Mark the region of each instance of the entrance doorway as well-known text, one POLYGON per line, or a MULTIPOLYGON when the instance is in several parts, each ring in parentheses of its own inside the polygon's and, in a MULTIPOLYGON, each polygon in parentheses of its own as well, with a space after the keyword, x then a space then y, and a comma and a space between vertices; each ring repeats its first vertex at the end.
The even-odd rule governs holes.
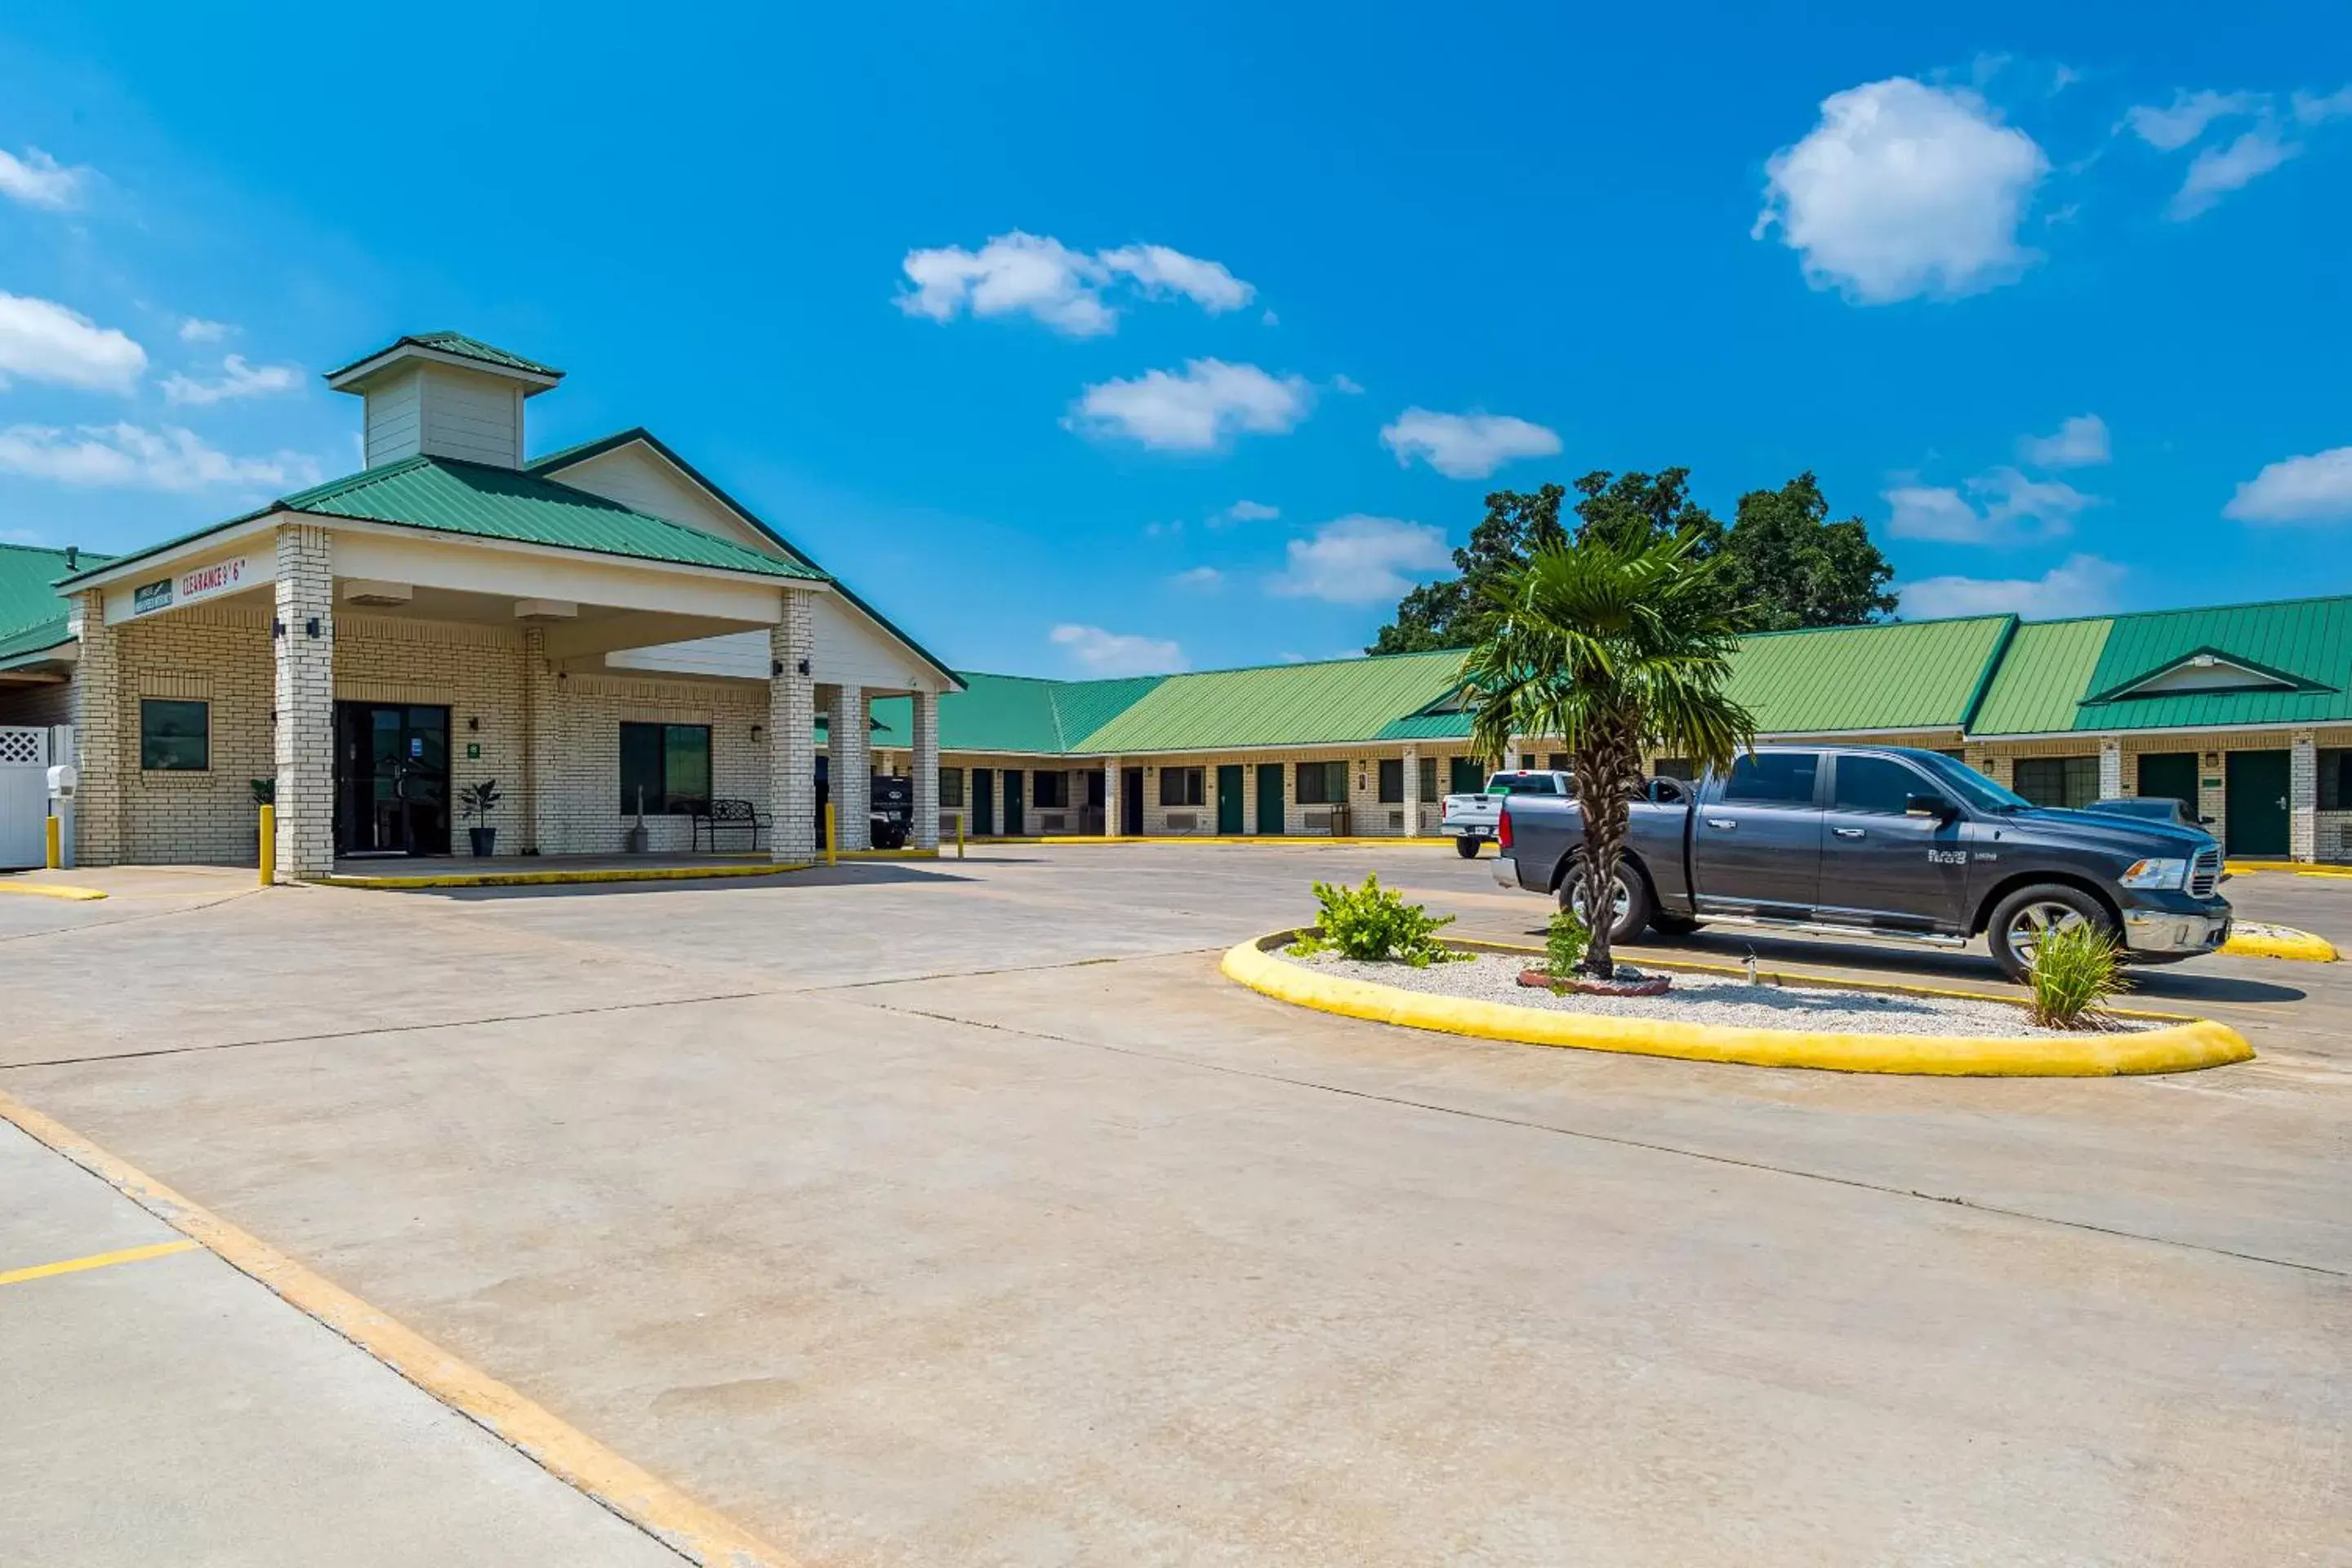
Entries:
POLYGON ((1132 837, 1142 837, 1144 830, 1144 771, 1140 766, 1122 769, 1120 793, 1121 835, 1132 837))
POLYGON ((2231 856, 2280 858, 2288 855, 2290 844, 2289 809, 2290 754, 2286 750, 2231 752, 2226 754, 2224 835, 2227 851, 2231 856))
POLYGON ((1244 770, 1240 764, 1220 764, 1216 773, 1216 811, 1217 831, 1222 836, 1237 837, 1242 834, 1244 823, 1244 770))
POLYGON ((448 707, 338 701, 336 710, 334 852, 343 856, 446 855, 450 852, 448 707))
POLYGON ((1261 835, 1281 835, 1285 832, 1284 763, 1258 763, 1256 784, 1256 830, 1261 835))
POLYGON ((973 769, 971 778, 971 794, 972 832, 979 837, 992 837, 996 830, 994 794, 995 769, 973 769))
POLYGON ((1002 772, 1003 830, 1007 836, 1019 837, 1025 833, 1023 788, 1024 778, 1022 771, 1007 769, 1002 772))

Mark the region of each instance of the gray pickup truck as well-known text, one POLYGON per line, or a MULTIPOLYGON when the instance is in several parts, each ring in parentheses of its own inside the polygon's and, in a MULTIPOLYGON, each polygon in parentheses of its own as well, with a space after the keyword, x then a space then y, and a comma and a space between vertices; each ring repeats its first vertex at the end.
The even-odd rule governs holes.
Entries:
MULTIPOLYGON (((1911 748, 1842 746, 1765 746, 1740 756, 1727 776, 1711 774, 1692 784, 1658 778, 1632 810, 1623 874, 1614 890, 1612 938, 1632 941, 1646 927, 1676 936, 1715 921, 1820 934, 1864 935, 1958 947, 1983 933, 1996 961, 2014 979, 2029 973, 2039 933, 2086 921, 2117 936, 2130 962, 2169 963, 2214 951, 2229 937, 2231 907, 2216 893, 2223 861, 2217 841, 2196 828, 2128 816, 2038 807, 1953 758, 1911 748)), ((1567 899, 1568 871, 1582 847, 1582 817, 1572 799, 1510 796, 1497 823, 1498 883, 1567 899)))

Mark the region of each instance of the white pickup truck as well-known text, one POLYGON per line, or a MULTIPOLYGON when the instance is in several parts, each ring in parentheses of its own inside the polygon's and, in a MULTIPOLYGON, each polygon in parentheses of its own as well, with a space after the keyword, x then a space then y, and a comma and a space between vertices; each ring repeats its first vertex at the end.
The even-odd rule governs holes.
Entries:
POLYGON ((1568 796, 1574 794, 1569 773, 1520 769, 1492 773, 1481 793, 1445 795, 1440 826, 1442 833, 1454 837, 1460 858, 1475 858, 1482 844, 1494 842, 1504 800, 1511 795, 1568 796))

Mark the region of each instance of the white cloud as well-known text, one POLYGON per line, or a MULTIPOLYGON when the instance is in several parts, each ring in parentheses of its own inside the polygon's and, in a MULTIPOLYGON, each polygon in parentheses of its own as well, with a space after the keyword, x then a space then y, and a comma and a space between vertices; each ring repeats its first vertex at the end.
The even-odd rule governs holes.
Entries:
POLYGON ((1364 387, 1345 374, 1336 374, 1331 380, 1332 390, 1343 395, 1362 395, 1364 387))
POLYGON ((23 159, 0 149, 0 194, 29 205, 62 210, 74 205, 88 170, 60 165, 55 158, 39 149, 28 147, 23 159))
POLYGON ((89 390, 130 394, 147 366, 147 355, 138 343, 119 330, 100 327, 89 319, 52 301, 0 293, 0 388, 15 377, 89 390))
POLYGON ((2222 195, 2241 188, 2301 153, 2302 146, 2282 141, 2276 127, 2266 122, 2242 134, 2224 147, 2204 149, 2194 157, 2182 184, 2167 207, 2167 217, 2182 222, 2208 211, 2222 195))
POLYGON ((320 476, 315 461, 285 450, 269 457, 236 457, 218 450, 187 429, 168 426, 157 430, 120 423, 72 428, 18 424, 0 430, 0 469, 79 487, 138 488, 182 492, 217 486, 293 489, 317 483, 320 476))
POLYGON ((1883 492, 1892 510, 1887 531, 1894 537, 1946 542, 1996 543, 2028 536, 2053 539, 2071 531, 2074 518, 2099 500, 2059 480, 2035 480, 2011 467, 2000 466, 1969 479, 1961 488, 1902 485, 1883 492))
POLYGON ((1397 599, 1418 581, 1451 567, 1453 561, 1438 528, 1398 519, 1354 514, 1322 524, 1311 538, 1291 540, 1286 546, 1287 563, 1284 572, 1269 581, 1269 591, 1283 596, 1310 597, 1344 605, 1364 605, 1397 599))
POLYGON ((1305 379, 1295 375, 1278 378, 1252 364, 1233 364, 1212 358, 1189 361, 1181 374, 1156 369, 1132 380, 1114 380, 1087 387, 1064 425, 1085 435, 1129 438, 1154 450, 1202 451, 1220 447, 1239 433, 1281 434, 1293 428, 1311 408, 1312 393, 1305 379))
POLYGON ((1904 614, 1919 618, 2007 613, 2042 618, 2101 613, 2114 607, 2116 593, 2128 574, 2125 567, 2095 556, 2076 554, 2037 579, 1986 579, 1952 575, 1924 579, 1899 588, 1904 614))
POLYGON ((2238 521, 2265 523, 2305 523, 2352 521, 2352 447, 2343 447, 2310 455, 2294 457, 2266 465, 2253 479, 2241 483, 2222 514, 2238 521))
POLYGON ((2037 258, 2018 244, 2017 230, 2050 163, 2042 150, 2025 132, 2001 123, 1997 112, 1974 92, 1896 78, 1834 93, 1821 105, 1821 122, 1808 136, 1769 159, 1767 201, 1751 232, 1759 238, 1777 224, 1783 242, 1800 253, 1811 286, 1838 289, 1855 302, 1876 305, 1922 296, 1958 297, 2011 281, 2037 258))
POLYGON ((1066 247, 1059 240, 1016 230, 990 238, 976 253, 955 246, 908 251, 901 267, 912 288, 896 299, 901 310, 944 322, 966 310, 976 318, 1024 313, 1068 336, 1103 335, 1115 331, 1118 313, 1101 296, 1104 288, 1123 276, 1147 299, 1182 295, 1213 314, 1246 305, 1255 291, 1222 265, 1155 245, 1134 245, 1089 254, 1066 247))
POLYGON ((1173 574, 1167 580, 1171 585, 1181 589, 1199 591, 1215 591, 1223 585, 1224 574, 1213 566, 1200 565, 1173 574))
POLYGON ((2298 121, 2306 125, 2316 125, 2330 120, 2352 115, 2352 84, 2323 97, 2299 91, 2293 95, 2292 104, 2294 116, 2298 121))
POLYGON ((1560 439, 1553 430, 1523 419, 1473 411, 1466 414, 1442 414, 1412 406, 1380 432, 1381 441, 1394 452, 1400 466, 1408 466, 1418 457, 1441 474, 1456 479, 1483 479, 1510 461, 1524 458, 1556 455, 1561 448, 1560 439))
POLYGON ((1225 509, 1222 515, 1223 520, 1232 522, 1262 521, 1277 520, 1281 515, 1279 507, 1242 499, 1225 509))
POLYGON ((2105 464, 2111 458, 2109 432, 2103 420, 2094 413, 2065 418, 2056 432, 2049 436, 2021 437, 2018 445, 2021 460, 2038 467, 2056 468, 2105 464))
POLYGON ((2179 91, 2168 107, 2136 106, 2126 111, 2126 122, 2143 142, 2161 151, 2176 151, 2194 142, 2217 120, 2251 114, 2264 107, 2263 95, 2248 92, 2223 93, 2208 89, 2195 92, 2179 91))
POLYGON ((1091 676, 1118 676, 1162 673, 1185 668, 1184 656, 1177 641, 1128 634, 1118 634, 1090 625, 1059 624, 1051 630, 1050 640, 1066 650, 1075 664, 1091 676))
POLYGON ((1977 542, 1983 533, 1983 522, 1976 510, 1955 488, 1914 486, 1895 487, 1882 494, 1892 509, 1888 531, 1893 537, 1950 542, 1977 542))
POLYGON ((232 324, 192 317, 183 320, 178 329, 178 338, 184 343, 210 343, 224 341, 237 330, 232 324))
POLYGON ((297 390, 300 376, 296 367, 284 365, 251 366, 240 355, 229 354, 223 360, 223 378, 214 382, 200 382, 176 373, 162 384, 168 402, 176 405, 208 405, 225 401, 273 395, 297 390))

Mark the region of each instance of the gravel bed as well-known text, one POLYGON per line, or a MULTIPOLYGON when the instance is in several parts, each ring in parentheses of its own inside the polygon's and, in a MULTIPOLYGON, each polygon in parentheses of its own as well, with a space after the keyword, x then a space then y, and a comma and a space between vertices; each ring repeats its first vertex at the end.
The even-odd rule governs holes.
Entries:
MULTIPOLYGON (((1999 1002, 1894 994, 1830 988, 1751 984, 1740 978, 1662 970, 1644 971, 1672 974, 1673 990, 1660 997, 1609 997, 1565 994, 1517 984, 1517 976, 1537 958, 1479 954, 1471 962, 1433 964, 1421 970, 1399 963, 1358 963, 1329 952, 1297 958, 1277 948, 1271 955, 1311 969, 1402 989, 1562 1012, 1735 1026, 1850 1033, 2041 1037, 2069 1034, 2034 1026, 2025 1008, 1999 1002)), ((2156 1026, 2146 1020, 2109 1019, 2109 1031, 2137 1031, 2156 1026)))

